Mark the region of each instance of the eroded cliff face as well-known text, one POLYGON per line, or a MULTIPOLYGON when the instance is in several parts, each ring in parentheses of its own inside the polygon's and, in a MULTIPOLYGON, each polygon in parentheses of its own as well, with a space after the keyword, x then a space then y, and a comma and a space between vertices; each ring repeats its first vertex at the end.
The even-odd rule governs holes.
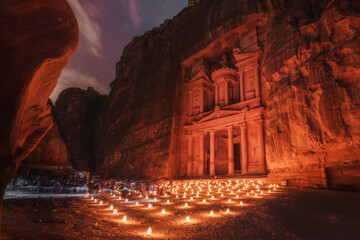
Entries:
POLYGON ((344 184, 359 179, 359 63, 359 4, 355 1, 247 1, 226 1, 204 0, 186 8, 173 19, 133 40, 125 49, 117 68, 116 78, 111 86, 111 90, 102 114, 100 128, 103 133, 97 149, 97 156, 105 161, 100 172, 107 176, 116 176, 140 178, 180 177, 180 164, 178 156, 184 151, 179 146, 182 128, 181 95, 187 93, 181 92, 184 76, 184 60, 192 56, 216 56, 237 47, 246 52, 250 42, 256 41, 263 53, 260 63, 262 105, 264 106, 264 127, 267 169, 270 173, 269 177, 279 180, 288 179, 290 184, 306 186, 320 186, 344 184))
POLYGON ((29 155, 52 126, 52 121, 50 109, 47 105, 48 99, 55 86, 60 73, 67 63, 69 58, 78 46, 79 33, 76 19, 68 3, 64 0, 55 1, 37 0, 21 1, 5 0, 0 2, 0 27, 2 34, 0 38, 0 76, 1 82, 0 103, 0 214, 3 193, 8 182, 14 175, 21 161, 29 155))
POLYGON ((94 171, 102 162, 95 162, 95 152, 94 150, 100 137, 100 134, 98 130, 99 122, 99 113, 105 99, 105 96, 100 94, 92 88, 85 90, 78 88, 70 88, 61 92, 54 107, 54 120, 57 124, 61 136, 67 147, 69 159, 68 160, 76 170, 83 170, 94 171))
MULTIPOLYGON (((23 162, 33 164, 53 166, 69 166, 67 148, 63 140, 60 135, 56 122, 54 122, 51 128, 42 139, 36 147, 23 162)), ((52 116, 53 114, 54 106, 49 99, 48 105, 52 108, 52 116)))
POLYGON ((315 5, 310 2, 296 5, 289 9, 287 19, 273 19, 269 24, 269 37, 267 47, 267 56, 264 63, 264 82, 267 106, 265 119, 267 160, 270 176, 279 179, 289 179, 289 185, 342 187, 339 185, 359 185, 359 169, 360 157, 359 150, 360 125, 359 116, 360 48, 360 23, 359 4, 352 1, 325 1, 315 5))

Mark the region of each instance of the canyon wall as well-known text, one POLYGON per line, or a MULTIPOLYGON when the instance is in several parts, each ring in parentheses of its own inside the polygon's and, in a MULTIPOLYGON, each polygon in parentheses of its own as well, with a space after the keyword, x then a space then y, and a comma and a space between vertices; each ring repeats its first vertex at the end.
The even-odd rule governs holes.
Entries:
POLYGON ((22 1, 16 0, 5 0, 0 2, 0 29, 2 34, 0 38, 0 77, 1 81, 0 104, 0 216, 3 195, 7 183, 14 175, 22 160, 26 158, 37 145, 52 126, 52 119, 47 102, 51 93, 56 85, 60 73, 77 47, 79 39, 79 32, 76 19, 68 3, 64 0, 55 1, 37 0, 22 1))
MULTIPOLYGON (((28 156, 23 162, 24 163, 52 166, 69 166, 67 149, 66 145, 64 141, 60 135, 56 122, 54 122, 51 128, 42 139, 36 147, 28 156)), ((54 107, 51 101, 49 100, 48 104, 52 111, 51 115, 54 116, 54 107)))
POLYGON ((101 114, 99 128, 102 133, 96 151, 97 161, 105 161, 98 171, 108 177, 115 176, 138 178, 174 178, 183 176, 182 168, 179 155, 186 154, 186 149, 181 148, 183 125, 183 84, 187 68, 192 64, 190 60, 206 56, 214 57, 238 47, 243 51, 250 51, 254 42, 263 53, 260 62, 261 103, 264 107, 264 131, 266 162, 270 180, 287 180, 290 185, 317 187, 340 187, 359 182, 359 135, 360 116, 359 107, 359 4, 355 1, 302 1, 298 0, 286 1, 254 0, 230 1, 201 0, 203 1, 189 1, 190 5, 171 20, 167 20, 159 27, 147 32, 142 37, 137 37, 125 48, 120 61, 117 65, 116 79, 111 85, 111 90, 101 114))
POLYGON ((64 140, 68 151, 68 160, 76 170, 85 170, 94 172, 101 163, 102 162, 96 162, 96 155, 94 150, 98 143, 100 136, 100 132, 98 131, 99 121, 99 115, 106 96, 100 94, 92 88, 90 86, 86 91, 79 88, 69 88, 61 92, 57 100, 53 109, 54 120, 57 124, 61 138, 64 140))

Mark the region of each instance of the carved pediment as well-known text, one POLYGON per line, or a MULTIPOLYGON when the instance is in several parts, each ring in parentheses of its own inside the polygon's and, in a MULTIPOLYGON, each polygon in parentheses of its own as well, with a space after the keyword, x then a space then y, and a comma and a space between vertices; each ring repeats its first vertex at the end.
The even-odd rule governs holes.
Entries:
POLYGON ((193 76, 187 83, 190 84, 195 83, 200 81, 204 81, 209 84, 212 84, 212 80, 208 77, 205 71, 205 69, 201 69, 198 73, 193 76))
POLYGON ((226 110, 218 108, 214 108, 216 109, 213 111, 208 115, 202 118, 195 123, 200 123, 209 121, 234 115, 243 113, 247 111, 247 108, 245 108, 241 110, 226 110))

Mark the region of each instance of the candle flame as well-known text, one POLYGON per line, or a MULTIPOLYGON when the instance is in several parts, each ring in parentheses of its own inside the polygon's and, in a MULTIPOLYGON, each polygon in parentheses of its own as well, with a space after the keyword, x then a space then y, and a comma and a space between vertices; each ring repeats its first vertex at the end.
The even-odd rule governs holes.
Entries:
POLYGON ((210 216, 213 216, 213 211, 210 211, 210 216))
POLYGON ((188 215, 186 218, 186 222, 190 222, 190 217, 188 215))
POLYGON ((147 231, 147 235, 151 235, 152 231, 151 227, 149 227, 147 231))
POLYGON ((165 211, 166 210, 162 209, 162 214, 165 215, 165 211))
POLYGON ((122 223, 123 221, 125 223, 127 220, 126 214, 122 219, 122 223))

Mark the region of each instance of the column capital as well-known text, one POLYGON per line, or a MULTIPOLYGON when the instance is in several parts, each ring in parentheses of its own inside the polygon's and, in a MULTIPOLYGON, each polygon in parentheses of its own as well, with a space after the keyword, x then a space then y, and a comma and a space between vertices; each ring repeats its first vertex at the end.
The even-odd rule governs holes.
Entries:
POLYGON ((211 135, 215 135, 216 130, 214 129, 210 129, 209 132, 211 135))
POLYGON ((258 124, 263 125, 264 121, 261 117, 260 119, 258 119, 254 120, 254 123, 258 124))
POLYGON ((245 122, 243 122, 239 124, 240 128, 244 128, 247 127, 247 123, 245 122))
POLYGON ((233 125, 228 125, 230 126, 226 126, 226 128, 229 132, 229 130, 233 130, 233 125))
POLYGON ((204 131, 198 131, 200 132, 196 132, 196 134, 201 136, 202 134, 202 136, 206 134, 205 133, 204 131))

